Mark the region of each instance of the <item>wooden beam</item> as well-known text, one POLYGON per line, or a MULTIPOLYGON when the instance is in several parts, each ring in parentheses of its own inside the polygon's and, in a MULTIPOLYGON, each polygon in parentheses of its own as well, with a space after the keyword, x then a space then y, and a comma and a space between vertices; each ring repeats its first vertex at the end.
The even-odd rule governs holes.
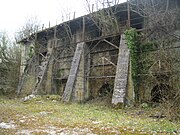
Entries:
POLYGON ((85 17, 83 17, 83 38, 82 36, 84 42, 85 40, 85 17))
MULTIPOLYGON (((92 65, 89 67, 112 66, 113 65, 114 66, 113 64, 115 63, 111 64, 111 63, 108 63, 108 64, 97 64, 97 65, 92 65)), ((116 66, 116 65, 115 66, 116 66)))
MULTIPOLYGON (((91 52, 91 54, 102 53, 104 52, 117 51, 117 49, 108 49, 104 50, 91 52)), ((117 54, 115 55, 118 55, 118 51, 117 54)), ((112 56, 112 55, 111 54, 111 56, 112 56)))
POLYGON ((93 14, 94 10, 94 4, 92 4, 92 11, 91 11, 93 14))
POLYGON ((74 12, 73 19, 75 19, 75 16, 76 12, 74 12))
POLYGON ((91 54, 91 52, 101 41, 100 39, 93 48, 89 50, 90 51, 86 54, 84 55, 87 56, 90 52, 91 54))
POLYGON ((128 24, 127 24, 129 28, 131 26, 130 19, 131 19, 130 16, 130 4, 129 0, 127 0, 127 8, 128 20, 128 24))
POLYGON ((57 37, 56 35, 57 31, 57 26, 55 26, 54 29, 54 39, 58 38, 57 37))
POLYGON ((112 65, 116 67, 117 65, 112 62, 108 59, 104 57, 103 56, 104 60, 108 61, 111 65, 112 65))
POLYGON ((118 47, 112 43, 106 40, 106 39, 102 40, 104 41, 117 49, 119 49, 119 47, 118 47))
POLYGON ((90 79, 95 79, 108 78, 115 78, 115 76, 85 76, 90 79))

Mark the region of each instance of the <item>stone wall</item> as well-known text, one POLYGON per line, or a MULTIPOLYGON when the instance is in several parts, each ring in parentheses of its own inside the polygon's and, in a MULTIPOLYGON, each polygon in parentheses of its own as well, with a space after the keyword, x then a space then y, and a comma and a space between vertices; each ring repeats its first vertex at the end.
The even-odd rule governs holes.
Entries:
MULTIPOLYGON (((118 50, 109 44, 105 42, 100 42, 97 46, 95 42, 93 46, 92 44, 89 48, 93 48, 95 49, 91 50, 90 57, 90 65, 91 63, 89 74, 89 84, 90 94, 91 98, 96 98, 101 95, 100 94, 101 88, 102 90, 105 85, 107 82, 109 86, 113 87, 114 85, 114 81, 116 70, 117 58, 118 54, 118 50), (113 65, 114 63, 115 65, 113 65)), ((119 44, 118 42, 119 38, 117 37, 115 41, 110 41, 114 44, 118 46, 119 44)), ((105 92, 105 89, 104 90, 105 92)))

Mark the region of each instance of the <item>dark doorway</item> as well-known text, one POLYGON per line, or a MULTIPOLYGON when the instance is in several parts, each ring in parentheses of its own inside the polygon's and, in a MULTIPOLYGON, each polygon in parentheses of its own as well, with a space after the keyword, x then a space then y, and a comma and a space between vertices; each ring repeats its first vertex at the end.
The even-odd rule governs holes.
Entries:
POLYGON ((159 84, 155 86, 154 86, 151 92, 151 100, 152 102, 156 102, 159 103, 164 101, 167 100, 169 94, 168 90, 169 92, 170 86, 166 84, 159 84))
POLYGON ((108 82, 105 82, 99 90, 99 94, 98 92, 99 96, 99 97, 108 96, 108 95, 111 96, 112 94, 113 88, 112 84, 111 86, 108 82))

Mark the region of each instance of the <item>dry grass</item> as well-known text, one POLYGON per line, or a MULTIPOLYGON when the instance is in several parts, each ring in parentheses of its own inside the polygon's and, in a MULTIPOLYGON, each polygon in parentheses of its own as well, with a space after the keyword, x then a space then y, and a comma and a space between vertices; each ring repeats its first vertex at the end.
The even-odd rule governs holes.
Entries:
POLYGON ((25 102, 21 102, 20 99, 16 99, 10 100, 1 98, 0 103, 0 122, 12 122, 16 125, 16 129, 0 129, 0 134, 14 134, 18 132, 22 131, 26 129, 33 131, 33 134, 41 134, 49 134, 44 132, 46 128, 46 130, 52 128, 56 134, 61 133, 62 129, 70 134, 76 130, 80 134, 92 133, 97 134, 152 134, 156 133, 160 134, 167 133, 176 133, 180 128, 180 124, 171 122, 165 119, 154 119, 149 117, 150 114, 158 113, 158 109, 147 108, 143 110, 139 108, 127 108, 123 110, 119 109, 114 109, 106 106, 101 103, 99 105, 97 100, 95 104, 91 103, 81 104, 65 104, 57 101, 58 97, 44 96, 43 98, 39 97, 30 101, 25 102), (86 129, 86 131, 83 130, 86 129))

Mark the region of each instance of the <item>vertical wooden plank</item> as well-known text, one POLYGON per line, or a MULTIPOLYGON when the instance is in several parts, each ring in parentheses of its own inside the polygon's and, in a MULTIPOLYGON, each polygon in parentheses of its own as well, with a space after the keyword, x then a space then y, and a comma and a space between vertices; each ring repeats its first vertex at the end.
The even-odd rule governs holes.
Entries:
POLYGON ((57 31, 57 26, 55 26, 54 29, 54 39, 58 38, 57 37, 57 33, 56 35, 57 31))
POLYGON ((94 11, 94 4, 92 4, 92 14, 94 11))
POLYGON ((42 31, 44 28, 44 23, 42 26, 42 31))
POLYGON ((75 16, 76 12, 74 12, 73 19, 75 19, 75 16))
POLYGON ((54 29, 54 47, 58 46, 57 45, 57 26, 55 26, 54 29))
POLYGON ((130 19, 131 19, 130 16, 130 4, 129 0, 127 0, 127 8, 128 20, 127 24, 128 22, 127 26, 128 25, 129 28, 131 26, 130 19))
POLYGON ((83 33, 82 40, 85 41, 85 15, 83 18, 83 33))

